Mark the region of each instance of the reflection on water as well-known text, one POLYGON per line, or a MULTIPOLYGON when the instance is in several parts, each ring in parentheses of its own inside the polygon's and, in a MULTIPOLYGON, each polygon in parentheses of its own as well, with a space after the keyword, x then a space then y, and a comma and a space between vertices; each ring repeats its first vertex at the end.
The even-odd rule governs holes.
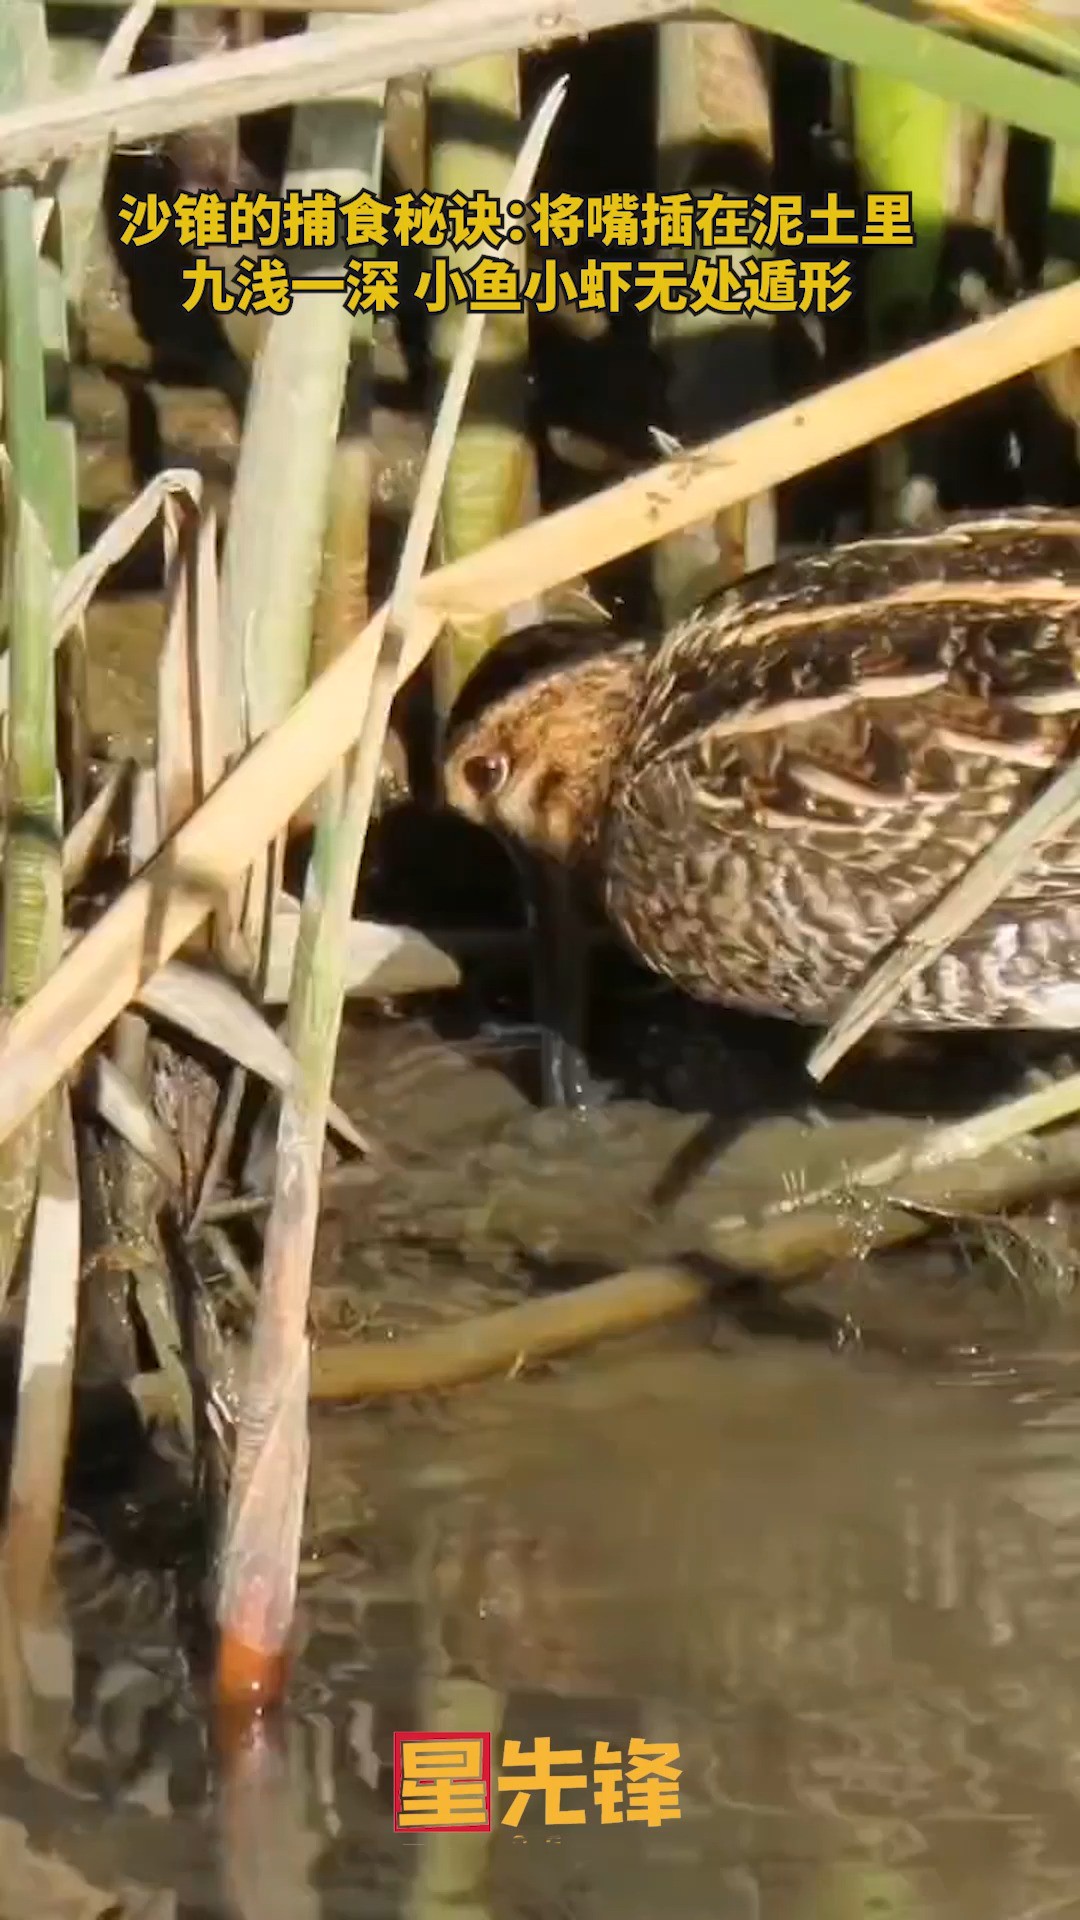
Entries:
POLYGON ((69 1552, 69 1585, 90 1651, 80 1735, 57 1777, 39 1781, 15 1760, 0 1762, 0 1914, 171 1912, 260 1915, 620 1916, 797 1920, 912 1914, 1002 1920, 1080 1912, 1080 1441, 1070 1358, 1047 1353, 987 1369, 927 1371, 807 1349, 720 1356, 686 1337, 651 1352, 626 1348, 564 1371, 475 1393, 432 1419, 338 1415, 318 1425, 314 1548, 303 1582, 303 1640, 291 1715, 271 1803, 225 1808, 235 1859, 224 1871, 221 1811, 206 1799, 200 1723, 160 1613, 138 1596, 125 1625, 103 1628, 78 1545, 69 1552), (682 1820, 659 1826, 498 1829, 490 1851, 474 1840, 400 1838, 390 1828, 392 1731, 456 1722, 532 1742, 539 1735, 591 1757, 595 1740, 679 1742, 682 1820))

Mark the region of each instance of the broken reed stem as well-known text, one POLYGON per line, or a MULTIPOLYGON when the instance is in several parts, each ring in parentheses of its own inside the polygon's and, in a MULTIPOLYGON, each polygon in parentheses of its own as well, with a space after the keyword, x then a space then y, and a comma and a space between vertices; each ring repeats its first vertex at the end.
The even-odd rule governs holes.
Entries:
MULTIPOLYGON (((219 1612, 221 1633, 216 1691, 220 1705, 251 1706, 279 1698, 284 1682, 284 1655, 293 1615, 308 1464, 309 1346, 307 1320, 327 1113, 343 1007, 345 945, 394 693, 400 678, 405 639, 433 534, 442 490, 486 316, 469 314, 448 376, 398 567, 358 746, 322 794, 289 1003, 288 1034, 295 1061, 292 1086, 284 1094, 279 1126, 274 1199, 266 1234, 262 1281, 233 1471, 219 1612)), ((533 120, 507 186, 505 201, 525 198, 567 86, 562 79, 550 90, 533 120)))
POLYGON ((384 1343, 345 1344, 324 1349, 314 1356, 310 1388, 315 1402, 340 1403, 444 1390, 605 1339, 625 1335, 702 1309, 723 1297, 725 1275, 751 1272, 784 1287, 809 1281, 832 1262, 894 1247, 925 1236, 943 1215, 965 1216, 1017 1207, 1075 1184, 1080 1166, 1080 1126, 1073 1125, 1033 1142, 1023 1130, 1053 1118, 1054 1095, 1066 1112, 1080 1107, 1080 1076, 954 1127, 917 1131, 913 1144, 856 1169, 832 1187, 715 1221, 704 1257, 662 1260, 425 1334, 384 1343))
MULTIPOLYGON (((1059 355, 1080 339, 1080 281, 1041 295, 825 389, 719 439, 528 525, 481 552, 428 575, 422 583, 404 651, 398 685, 413 674, 451 609, 500 610, 802 473, 1059 355)), ((154 970, 169 958, 350 749, 370 694, 376 647, 387 620, 384 607, 315 683, 275 731, 258 742, 74 948, 0 1038, 0 1140, 5 1139, 108 1026, 154 970)))
POLYGON ((69 1435, 81 1258, 81 1206, 74 1134, 67 1089, 57 1094, 42 1148, 40 1178, 32 1229, 26 1311, 21 1345, 16 1432, 12 1460, 4 1554, 5 1579, 16 1619, 29 1626, 40 1624, 49 1595, 52 1556, 59 1526, 69 1435))
POLYGON ((807 1069, 817 1081, 823 1080, 866 1032, 888 1014, 910 982, 994 905, 1040 844, 1064 836, 1080 819, 1080 762, 1071 761, 1021 815, 1010 823, 929 911, 904 932, 896 948, 887 955, 809 1056, 807 1069))
POLYGON ((936 93, 1048 140, 1075 138, 1076 105, 1074 84, 1008 56, 986 51, 946 33, 892 16, 860 0, 820 0, 794 18, 790 0, 724 0, 723 6, 688 6, 685 0, 578 0, 566 15, 517 0, 428 0, 402 13, 317 34, 301 33, 88 89, 81 97, 0 115, 0 154, 7 169, 30 168, 99 143, 105 135, 126 142, 163 135, 219 117, 255 113, 424 69, 430 70, 485 54, 550 44, 610 27, 655 21, 677 12, 707 19, 717 12, 768 33, 789 37, 843 62, 870 65, 920 86, 932 79, 936 93))

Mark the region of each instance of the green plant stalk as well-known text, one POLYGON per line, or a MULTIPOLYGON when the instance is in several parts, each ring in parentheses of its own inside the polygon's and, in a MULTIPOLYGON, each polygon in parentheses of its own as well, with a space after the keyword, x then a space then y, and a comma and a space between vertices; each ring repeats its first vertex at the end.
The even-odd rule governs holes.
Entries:
MULTIPOLYGON (((710 149, 741 147, 771 171, 772 145, 769 92, 759 50, 747 30, 730 22, 676 21, 661 25, 658 34, 657 136, 660 192, 688 191, 710 149)), ((763 405, 771 400, 772 329, 767 317, 660 312, 655 316, 654 341, 667 370, 669 416, 665 423, 679 443, 692 445, 738 421, 719 412, 711 395, 732 393, 735 413, 741 412, 748 382, 763 405), (726 348, 738 338, 738 376, 733 378, 726 348)), ((660 542, 654 550, 654 579, 663 617, 670 622, 707 586, 717 585, 750 568, 766 565, 775 557, 775 514, 772 496, 763 496, 660 542)), ((761 255, 761 249, 741 245, 701 254, 708 260, 731 259, 737 273, 743 260, 761 255)), ((711 185, 722 190, 728 182, 710 176, 711 185)))
MULTIPOLYGON (((222 643, 229 683, 226 735, 234 750, 274 725, 300 697, 308 678, 313 613, 319 582, 333 462, 354 329, 354 320, 338 296, 298 295, 290 312, 271 319, 256 363, 239 457, 222 568, 222 643)), ((381 149, 381 84, 340 101, 297 109, 285 187, 311 192, 325 187, 347 200, 377 182, 381 149)), ((312 253, 304 271, 329 277, 342 271, 334 252, 312 253)))
MULTIPOLYGON (((225 554, 223 601, 233 699, 227 727, 254 737, 282 716, 303 691, 310 665, 312 631, 323 564, 323 542, 344 468, 336 451, 351 355, 370 356, 370 322, 355 320, 337 297, 309 296, 270 324, 256 367, 225 554)), ((300 108, 294 121, 287 187, 331 190, 348 201, 365 189, 377 191, 381 172, 384 88, 381 83, 346 99, 300 108)), ((286 1315, 261 1311, 257 1318, 251 1361, 254 1377, 282 1378, 282 1344, 304 1365, 304 1342, 286 1315)), ((288 1024, 297 1070, 304 1073, 309 1050, 324 1034, 325 1012, 310 1004, 288 1024)), ((251 1458, 255 1475, 265 1433, 258 1413, 249 1412, 239 1444, 229 1522, 233 1526, 236 1488, 246 1488, 245 1463, 251 1458)), ((296 1494, 291 1523, 300 1528, 307 1477, 307 1432, 290 1429, 289 1479, 296 1494)), ((335 842, 317 831, 307 890, 318 890, 335 842)), ((243 1606, 247 1571, 226 1560, 226 1607, 243 1606)), ((277 1212, 269 1224, 266 1262, 274 1262, 273 1236, 290 1240, 277 1212)), ((308 272, 340 273, 331 255, 314 256, 308 272)), ((339 774, 324 791, 335 798, 342 786, 339 774)), ((311 922, 302 917, 298 946, 302 946, 311 922)), ((362 495, 354 505, 366 520, 368 501, 362 495)), ((306 1391, 297 1399, 306 1410, 306 1391)))
MULTIPOLYGON (((1053 148, 1048 198, 1048 217, 1045 255, 1041 270, 1041 286, 1048 291, 1074 281, 1080 271, 1080 145, 1058 144, 1053 148)), ((1075 455, 1080 459, 1080 341, 1072 349, 1060 354, 1035 372, 1036 383, 1055 414, 1072 425, 1075 436, 1075 455)), ((1045 430, 1041 415, 1037 415, 1033 428, 1036 437, 1045 430)))
MULTIPOLYGON (((861 0, 814 0, 795 14, 789 0, 724 0, 723 12, 747 25, 791 39, 859 69, 874 69, 994 120, 1052 139, 1068 137, 1076 123, 1075 81, 1046 73, 1017 58, 983 50, 957 33, 910 23, 861 0)), ((1061 36, 1062 54, 1068 51, 1070 72, 1075 72, 1072 36, 1061 36)))
MULTIPOLYGON (((35 478, 26 494, 43 527, 54 567, 65 573, 79 556, 76 435, 73 422, 68 414, 47 409, 42 389, 41 408, 44 418, 35 478)), ((42 0, 7 0, 7 30, 18 38, 19 52, 5 55, 2 26, 0 30, 0 105, 5 104, 4 73, 9 88, 14 85, 12 101, 43 96, 57 80, 77 85, 85 76, 76 65, 69 73, 59 49, 50 48, 42 0)), ((55 387, 62 390, 59 372, 67 367, 69 354, 67 295, 61 241, 61 222, 52 219, 39 255, 40 301, 38 312, 38 356, 53 363, 55 387)), ((11 443, 12 421, 8 419, 7 436, 13 463, 17 459, 11 443)), ((20 255, 19 267, 29 273, 29 263, 20 255)), ((33 362, 35 348, 27 346, 28 364, 33 362)), ((28 300, 27 324, 33 327, 28 300)), ((37 409, 37 398, 27 404, 37 409)), ((32 209, 33 193, 27 188, 32 209)), ((37 438, 36 424, 30 431, 37 438)))
MULTIPOLYGON (((486 317, 469 313, 444 390, 401 555, 358 744, 320 791, 320 814, 301 916, 287 1023, 295 1075, 281 1109, 274 1199, 267 1231, 260 1297, 232 1477, 219 1609, 218 1699, 223 1704, 254 1706, 281 1694, 284 1650, 294 1608, 308 1458, 307 1411, 310 1365, 307 1319, 327 1111, 343 1008, 345 932, 350 918, 392 702, 453 445, 486 317)), ((558 84, 538 110, 506 185, 507 197, 527 197, 547 134, 564 96, 565 83, 558 84)))
POLYGON ((1053 150, 1049 196, 1049 226, 1047 254, 1042 276, 1042 284, 1048 288, 1066 283, 1080 273, 1080 142, 1076 145, 1057 144, 1053 150))
MULTIPOLYGON (((370 315, 358 314, 354 320, 351 357, 338 439, 330 478, 322 570, 314 617, 312 674, 323 671, 361 628, 369 614, 370 506, 375 457, 372 411, 377 329, 370 315)), ((383 144, 387 162, 402 190, 420 194, 425 186, 424 127, 424 95, 418 77, 386 87, 383 116, 383 144)))
MULTIPOLYGON (((231 756, 276 724, 299 698, 307 684, 337 441, 355 321, 338 295, 300 295, 289 312, 271 319, 255 365, 237 468, 222 566, 221 615, 225 682, 223 736, 231 756)), ((328 103, 302 106, 295 112, 285 190, 331 190, 347 201, 376 182, 381 168, 382 84, 328 103)), ((249 890, 245 931, 257 972, 264 947, 266 905, 280 865, 279 848, 271 849, 249 890)), ((345 261, 335 250, 313 251, 303 270, 312 277, 340 274, 345 261)))
MULTIPOLYGON (((45 306, 35 235, 33 189, 21 183, 0 190, 0 299, 2 314, 4 436, 10 468, 7 544, 10 671, 2 953, 2 995, 5 1008, 12 1011, 29 999, 60 958, 62 933, 61 838, 57 783, 55 685, 52 649, 53 560, 49 545, 63 536, 71 499, 60 454, 62 443, 50 425, 46 412, 43 310, 45 306)), ((0 1151, 0 1305, 5 1297, 25 1229, 37 1177, 41 1118, 37 1116, 0 1151)), ((0 15, 0 104, 27 99, 40 81, 45 40, 44 11, 38 0, 10 0, 0 15)))
MULTIPOLYGON (((534 452, 526 430, 528 322, 524 312, 489 315, 474 387, 452 456, 438 522, 437 553, 448 562, 473 552, 531 518, 536 509, 536 470, 534 452)), ((512 162, 502 147, 461 139, 457 119, 471 109, 513 131, 521 115, 517 54, 494 54, 433 73, 428 89, 430 190, 436 194, 487 192, 497 198, 503 193, 512 162)), ((436 710, 444 719, 469 671, 504 631, 504 617, 459 620, 449 623, 434 652, 436 710)), ((465 311, 456 301, 433 321, 431 340, 434 363, 443 379, 453 358, 465 311)), ((469 270, 484 250, 446 247, 448 269, 469 270)))
POLYGON ((322 566, 315 609, 312 642, 312 676, 324 670, 362 627, 369 613, 368 578, 371 487, 373 459, 371 428, 371 381, 372 327, 366 315, 356 325, 341 438, 336 448, 329 478, 322 566))
MULTIPOLYGON (((851 263, 865 276, 870 347, 875 357, 909 344, 923 329, 933 298, 950 208, 950 168, 958 137, 957 110, 940 97, 875 69, 858 67, 851 74, 854 145, 861 191, 910 193, 915 246, 863 249, 851 263)), ((872 456, 873 521, 878 528, 903 523, 908 484, 914 477, 910 436, 898 436, 875 449, 872 456)))
MULTIPOLYGON (((52 215, 41 251, 44 346, 56 366, 67 365, 69 357, 68 310, 77 307, 93 243, 99 232, 108 149, 104 147, 65 168, 56 193, 60 219, 52 215)), ((84 811, 89 753, 89 729, 86 640, 81 626, 68 635, 59 653, 58 699, 60 711, 59 751, 62 759, 67 820, 75 819, 84 811)), ((55 442, 51 543, 55 564, 64 572, 79 558, 77 445, 73 420, 66 412, 50 421, 49 430, 55 442)), ((52 45, 51 72, 60 86, 74 90, 91 82, 98 67, 100 48, 94 39, 57 36, 52 45)))

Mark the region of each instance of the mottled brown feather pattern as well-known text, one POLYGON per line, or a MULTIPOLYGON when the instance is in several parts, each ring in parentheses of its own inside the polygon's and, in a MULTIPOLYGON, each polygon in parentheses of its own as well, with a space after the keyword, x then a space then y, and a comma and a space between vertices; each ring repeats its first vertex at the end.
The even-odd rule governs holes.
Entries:
MULTIPOLYGON (((670 632, 655 651, 612 655, 612 677, 598 684, 595 662, 525 688, 479 723, 502 739, 518 765, 518 811, 501 824, 551 851, 596 857, 610 914, 645 961, 699 997, 824 1023, 902 930, 927 909, 1026 804, 1072 745, 1080 720, 1080 515, 1033 511, 959 519, 930 534, 870 540, 784 562, 720 595, 670 632), (582 765, 557 827, 537 800, 547 770, 582 765), (584 805, 588 820, 566 815, 584 805)), ((1080 833, 1041 848, 992 912, 914 983, 892 1017, 895 1025, 1080 1025, 1080 833)))

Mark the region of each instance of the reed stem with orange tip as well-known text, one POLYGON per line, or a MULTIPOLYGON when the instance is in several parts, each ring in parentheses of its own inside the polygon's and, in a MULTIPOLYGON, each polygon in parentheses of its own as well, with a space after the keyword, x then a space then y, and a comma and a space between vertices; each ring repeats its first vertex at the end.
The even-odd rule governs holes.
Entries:
MULTIPOLYGON (((238 1704, 237 1689, 248 1688, 253 1709, 280 1698, 295 1599, 307 1474, 310 1355, 307 1320, 326 1122, 344 1000, 344 950, 391 707, 454 440, 483 328, 483 315, 469 314, 449 373, 411 518, 377 655, 358 745, 325 785, 301 920, 288 1017, 295 1071, 281 1108, 274 1196, 266 1237, 262 1282, 239 1426, 222 1569, 217 1697, 238 1704)), ((506 201, 524 197, 566 89, 562 81, 548 92, 530 128, 507 186, 506 201)))

